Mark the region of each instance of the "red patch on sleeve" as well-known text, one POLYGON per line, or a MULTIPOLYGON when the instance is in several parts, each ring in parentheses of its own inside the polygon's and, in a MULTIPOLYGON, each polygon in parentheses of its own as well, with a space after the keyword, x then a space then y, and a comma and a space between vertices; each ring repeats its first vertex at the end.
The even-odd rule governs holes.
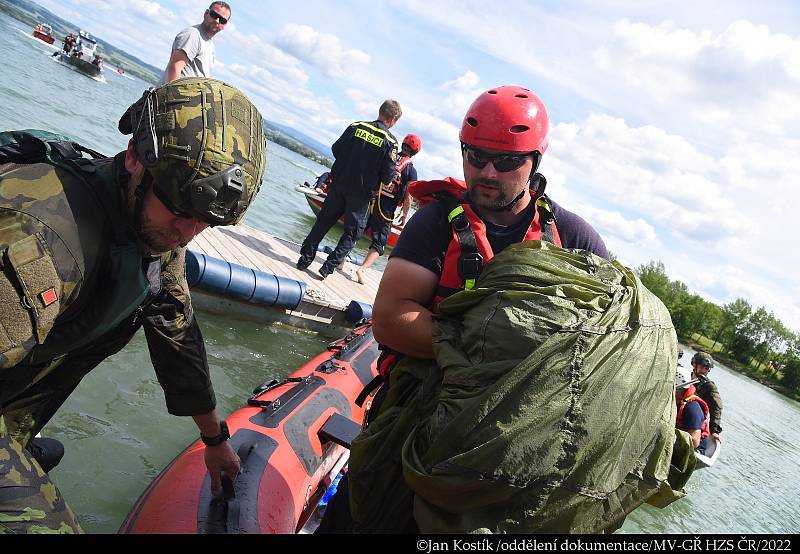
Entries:
POLYGON ((45 307, 49 306, 58 300, 58 297, 55 288, 51 288, 44 291, 39 294, 39 296, 43 303, 45 307))

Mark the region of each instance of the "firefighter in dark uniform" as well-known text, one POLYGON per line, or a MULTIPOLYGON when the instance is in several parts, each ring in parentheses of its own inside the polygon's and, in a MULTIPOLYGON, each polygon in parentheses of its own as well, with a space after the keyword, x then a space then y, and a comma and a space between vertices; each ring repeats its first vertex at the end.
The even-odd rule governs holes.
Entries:
POLYGON ((396 156, 399 144, 389 130, 399 119, 402 113, 399 103, 394 100, 386 100, 380 107, 378 119, 372 122, 353 122, 333 145, 332 150, 335 160, 331 173, 335 185, 330 189, 315 223, 302 245, 299 259, 296 265, 298 269, 307 269, 314 259, 320 242, 340 217, 344 214, 344 232, 335 249, 328 257, 319 270, 321 278, 326 278, 342 263, 363 232, 368 217, 371 200, 377 195, 380 185, 390 183, 394 178, 396 156))
POLYGON ((403 228, 407 219, 411 204, 411 197, 407 193, 409 183, 417 180, 417 173, 411 158, 421 150, 422 144, 420 137, 414 134, 408 134, 403 140, 396 166, 397 175, 391 183, 380 188, 378 196, 374 199, 366 229, 371 229, 372 235, 372 243, 368 253, 362 265, 354 274, 360 284, 364 284, 364 272, 383 254, 391 232, 397 206, 402 206, 400 219, 398 225, 403 228))
POLYGON ((0 332, 0 532, 24 533, 81 532, 80 525, 28 446, 88 372, 125 346, 141 326, 171 415, 192 416, 206 445, 205 460, 215 492, 220 489, 220 472, 236 477, 240 460, 227 442, 227 425, 218 419, 203 339, 193 312, 184 267, 186 244, 207 226, 237 224, 256 195, 265 169, 265 143, 261 115, 243 93, 224 83, 204 78, 186 78, 148 91, 121 116, 119 130, 133 136, 126 150, 109 159, 55 134, 38 131, 0 133, 0 332))

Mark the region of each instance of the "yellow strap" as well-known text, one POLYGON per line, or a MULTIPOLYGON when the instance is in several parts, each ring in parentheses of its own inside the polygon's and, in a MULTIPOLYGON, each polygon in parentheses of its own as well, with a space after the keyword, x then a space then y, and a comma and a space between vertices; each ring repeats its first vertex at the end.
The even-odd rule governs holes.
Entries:
POLYGON ((470 290, 474 288, 476 281, 475 279, 466 279, 465 282, 464 289, 466 290, 470 290))
POLYGON ((453 219, 464 212, 463 206, 459 206, 454 209, 448 214, 448 222, 452 222, 453 219))
POLYGON ((380 183, 378 195, 373 199, 371 209, 373 212, 377 201, 378 213, 383 220, 394 222, 394 214, 391 215, 391 217, 387 217, 383 212, 381 206, 380 200, 380 196, 383 194, 383 190, 384 184, 380 183))
POLYGON ((552 209, 550 205, 544 198, 545 197, 540 197, 537 201, 537 205, 542 207, 548 210, 548 211, 552 213, 552 209))

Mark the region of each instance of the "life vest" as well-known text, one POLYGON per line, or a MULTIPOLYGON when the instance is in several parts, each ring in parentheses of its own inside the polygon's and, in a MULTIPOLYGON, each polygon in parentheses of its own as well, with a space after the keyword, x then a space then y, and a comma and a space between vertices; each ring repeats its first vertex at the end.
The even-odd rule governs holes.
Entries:
POLYGON ((371 208, 372 212, 379 214, 382 219, 386 221, 393 221, 396 208, 400 202, 404 199, 405 193, 402 181, 402 173, 411 163, 411 157, 402 157, 396 164, 397 175, 389 184, 381 184, 378 195, 373 201, 371 208))
MULTIPOLYGON (((25 204, 24 213, 43 222, 59 236, 69 253, 74 253, 75 285, 80 284, 79 295, 46 326, 35 319, 34 333, 37 343, 24 359, 11 370, 0 375, 0 413, 25 405, 35 386, 59 365, 55 361, 73 356, 87 358, 85 374, 106 356, 122 348, 138 327, 142 308, 160 292, 161 259, 142 255, 135 232, 126 221, 120 185, 115 176, 115 168, 124 161, 106 158, 59 135, 34 130, 0 132, 0 179, 26 181, 25 166, 29 164, 47 164, 54 167, 44 199, 32 193, 34 200, 25 204), (69 213, 67 218, 52 210, 54 206, 64 206, 69 213), (84 158, 83 152, 89 153, 94 159, 84 158)), ((42 407, 43 412, 35 414, 36 426, 43 425, 58 406, 42 407)), ((83 375, 63 376, 64 388, 75 385, 83 375)), ((0 198, 0 208, 21 209, 11 205, 12 199, 0 198)))
POLYGON ((381 187, 380 194, 383 196, 390 198, 395 198, 398 193, 402 191, 402 173, 412 162, 411 157, 407 156, 399 159, 396 165, 397 176, 389 183, 381 187))
MULTIPOLYGON (((485 224, 468 202, 464 201, 463 195, 466 190, 466 184, 462 181, 449 177, 445 180, 433 181, 416 181, 409 188, 410 194, 413 188, 413 195, 424 202, 434 198, 441 203, 451 225, 451 236, 444 259, 443 267, 432 306, 433 312, 440 302, 445 298, 459 291, 472 289, 485 264, 495 255, 489 242, 485 224)), ((549 201, 540 188, 530 192, 536 204, 534 216, 522 240, 544 240, 560 247, 561 241, 555 222, 549 201)), ((540 178, 544 185, 544 177, 540 178)))
POLYGON ((690 402, 695 401, 699 403, 704 413, 704 419, 700 429, 701 431, 701 441, 706 437, 710 435, 709 423, 710 419, 710 411, 706 402, 701 398, 695 394, 690 394, 679 402, 676 420, 676 427, 679 429, 684 430, 683 413, 685 408, 690 402))

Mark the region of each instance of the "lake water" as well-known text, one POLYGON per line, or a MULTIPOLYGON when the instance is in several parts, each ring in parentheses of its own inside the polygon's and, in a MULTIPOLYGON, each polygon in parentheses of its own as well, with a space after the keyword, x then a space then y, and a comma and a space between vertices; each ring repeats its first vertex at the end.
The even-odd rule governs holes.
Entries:
MULTIPOLYGON (((43 432, 65 443, 66 457, 51 474, 88 532, 115 532, 139 494, 170 460, 197 436, 197 431, 190 419, 168 416, 148 355, 141 333, 122 352, 93 370, 43 432)), ((629 516, 621 532, 644 533, 702 533, 706 532, 759 533, 800 531, 800 448, 800 405, 722 366, 711 370, 725 403, 723 453, 714 468, 697 472, 687 486, 689 496, 663 510, 644 505, 629 516)), ((14 20, 0 17, 0 34, 5 37, 7 63, 0 65, 0 129, 39 128, 66 134, 97 150, 110 154, 124 149, 128 139, 115 131, 118 118, 147 86, 144 82, 106 71, 105 82, 94 81, 50 58, 53 49, 29 37, 30 31, 14 20)), ((267 379, 283 376, 323 349, 331 337, 271 322, 198 314, 206 344, 220 413, 224 415, 242 405, 254 387, 267 379)), ((292 188, 325 170, 321 166, 273 143, 269 145, 266 181, 244 223, 296 242, 302 241, 314 220, 309 207, 292 188)), ((694 352, 686 347, 685 365, 694 352)), ((338 237, 332 234, 325 242, 332 245, 338 237)), ((363 241, 356 253, 365 254, 363 241)))

